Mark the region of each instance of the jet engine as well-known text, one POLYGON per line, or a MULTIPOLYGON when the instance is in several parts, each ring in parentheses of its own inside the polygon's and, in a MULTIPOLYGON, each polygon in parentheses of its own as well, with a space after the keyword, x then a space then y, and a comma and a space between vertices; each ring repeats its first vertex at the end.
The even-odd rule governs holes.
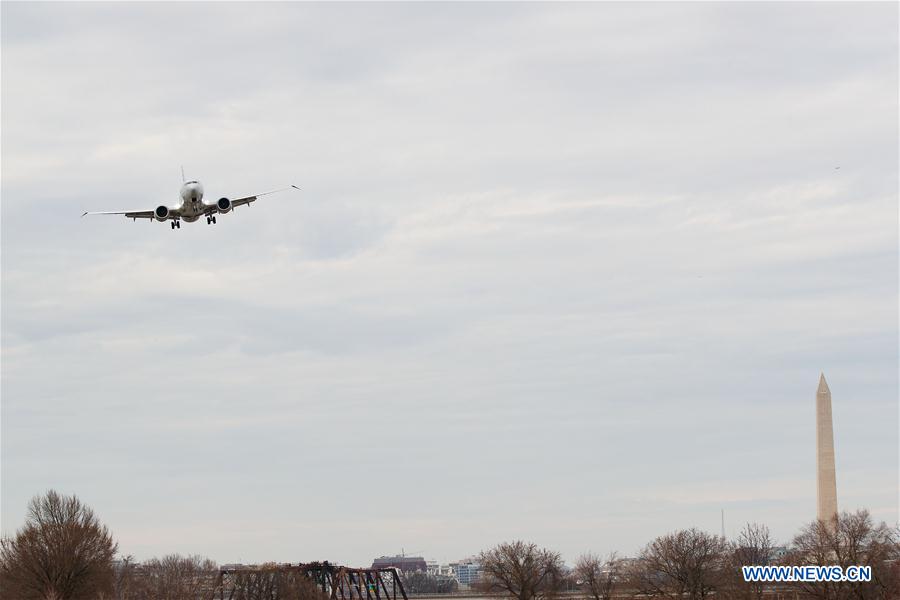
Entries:
POLYGON ((160 205, 155 209, 154 213, 155 219, 161 222, 164 221, 168 218, 169 214, 169 210, 165 205, 160 205))
POLYGON ((216 205, 219 213, 227 213, 232 210, 232 204, 229 198, 223 197, 218 200, 216 205))

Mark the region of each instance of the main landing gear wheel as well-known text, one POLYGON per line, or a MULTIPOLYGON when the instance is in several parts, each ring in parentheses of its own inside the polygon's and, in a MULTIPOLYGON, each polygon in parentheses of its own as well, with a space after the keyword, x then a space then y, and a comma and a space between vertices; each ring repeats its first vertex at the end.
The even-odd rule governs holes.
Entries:
POLYGON ((207 219, 207 223, 210 224, 215 224, 216 222, 216 217, 214 216, 208 216, 207 219))
POLYGON ((181 229, 180 228, 180 221, 176 221, 174 219, 171 223, 171 227, 173 230, 177 228, 181 229))
POLYGON ((216 218, 214 215, 212 218, 212 223, 215 224, 216 222, 216 218))

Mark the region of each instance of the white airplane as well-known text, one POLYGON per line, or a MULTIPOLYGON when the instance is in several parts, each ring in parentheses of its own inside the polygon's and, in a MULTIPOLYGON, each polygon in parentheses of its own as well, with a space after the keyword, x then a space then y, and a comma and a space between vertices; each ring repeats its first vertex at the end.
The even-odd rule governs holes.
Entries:
POLYGON ((208 224, 216 224, 216 215, 227 213, 239 206, 246 205, 255 201, 258 197, 291 189, 301 190, 295 185, 233 200, 226 197, 219 198, 216 202, 210 203, 203 201, 203 187, 198 180, 184 182, 180 191, 180 202, 171 206, 161 205, 153 210, 86 212, 81 216, 102 214, 107 215, 123 215, 134 220, 141 218, 163 222, 169 220, 173 230, 180 227, 181 221, 192 222, 196 221, 201 217, 205 216, 208 224))

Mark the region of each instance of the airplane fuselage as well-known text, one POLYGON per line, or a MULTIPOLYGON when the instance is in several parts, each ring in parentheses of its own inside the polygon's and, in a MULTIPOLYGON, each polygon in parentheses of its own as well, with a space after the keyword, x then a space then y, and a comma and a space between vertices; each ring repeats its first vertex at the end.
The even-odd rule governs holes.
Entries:
POLYGON ((177 216, 187 222, 194 222, 202 216, 207 215, 215 209, 215 205, 207 205, 202 201, 204 192, 202 184, 198 181, 190 181, 183 184, 180 191, 180 196, 181 202, 170 208, 172 214, 177 216))

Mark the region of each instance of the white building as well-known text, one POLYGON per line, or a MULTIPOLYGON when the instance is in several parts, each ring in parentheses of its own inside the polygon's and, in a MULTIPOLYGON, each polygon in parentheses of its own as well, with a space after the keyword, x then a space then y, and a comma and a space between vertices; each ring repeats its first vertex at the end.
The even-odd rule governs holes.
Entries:
POLYGON ((480 562, 475 559, 470 558, 455 563, 451 563, 455 577, 461 586, 469 587, 480 580, 482 571, 480 562))

